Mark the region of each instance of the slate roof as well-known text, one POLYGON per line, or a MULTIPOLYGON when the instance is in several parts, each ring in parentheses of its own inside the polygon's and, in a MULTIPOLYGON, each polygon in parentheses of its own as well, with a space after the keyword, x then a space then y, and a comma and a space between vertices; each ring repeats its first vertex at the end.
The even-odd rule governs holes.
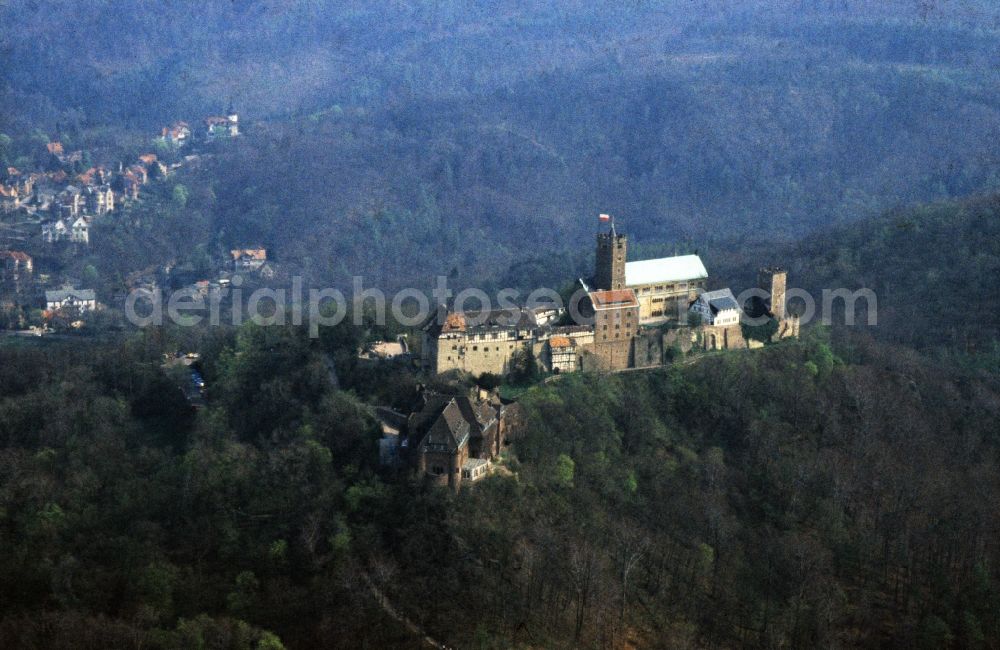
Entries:
POLYGON ((420 446, 423 451, 455 452, 462 448, 468 441, 470 437, 470 425, 463 416, 460 408, 453 398, 446 406, 425 436, 420 446))
POLYGON ((659 283, 668 283, 708 278, 708 274, 706 268, 698 255, 685 255, 630 262, 626 262, 625 269, 626 286, 631 287, 659 283))
POLYGON ((475 402, 466 396, 459 396, 454 399, 457 404, 463 417, 470 425, 473 434, 480 434, 496 420, 495 412, 489 404, 475 400, 475 402))
POLYGON ((463 464, 462 469, 471 471, 480 467, 489 465, 490 461, 488 459, 474 458, 468 458, 463 464))
POLYGON ((699 300, 703 302, 709 306, 713 314, 726 310, 739 309, 739 305, 732 292, 729 288, 722 289, 703 293, 699 296, 699 300))
POLYGON ((522 308, 502 309, 487 311, 452 312, 443 317, 441 313, 445 308, 439 306, 438 312, 430 317, 423 327, 425 331, 434 334, 445 332, 459 332, 494 329, 535 329, 538 325, 535 314, 532 310, 522 308))
POLYGON ((418 448, 425 451, 456 451, 470 440, 482 438, 485 431, 498 425, 497 411, 490 403, 472 399, 465 395, 453 396, 427 392, 422 397, 423 405, 420 410, 410 414, 406 422, 407 436, 412 442, 420 441, 418 448))
POLYGON ((95 291, 91 289, 62 289, 60 290, 51 290, 45 292, 46 302, 62 302, 70 298, 79 301, 92 301, 96 299, 95 291))

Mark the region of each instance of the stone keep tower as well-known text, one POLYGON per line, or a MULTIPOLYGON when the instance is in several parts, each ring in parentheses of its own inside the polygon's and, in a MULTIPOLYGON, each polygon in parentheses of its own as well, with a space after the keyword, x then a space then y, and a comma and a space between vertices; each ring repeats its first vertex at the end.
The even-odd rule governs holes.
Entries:
POLYGON ((783 269, 779 267, 766 267, 759 270, 758 283, 759 287, 770 294, 770 312, 773 317, 779 321, 785 318, 786 314, 786 290, 787 272, 783 269))
POLYGON ((607 233, 598 233, 597 240, 595 274, 594 281, 596 286, 594 288, 600 290, 618 290, 626 288, 625 277, 625 271, 627 240, 625 235, 618 235, 613 228, 607 233))

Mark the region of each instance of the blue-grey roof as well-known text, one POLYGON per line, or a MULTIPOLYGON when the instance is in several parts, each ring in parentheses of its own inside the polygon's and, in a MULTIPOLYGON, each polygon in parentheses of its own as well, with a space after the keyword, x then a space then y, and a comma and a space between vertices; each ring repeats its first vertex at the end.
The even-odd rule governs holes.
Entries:
POLYGON ((57 290, 45 291, 46 302, 62 302, 70 298, 80 301, 92 301, 96 299, 95 291, 91 289, 63 289, 57 290))
POLYGON ((703 293, 698 298, 709 306, 714 314, 721 311, 740 308, 732 292, 729 288, 722 289, 703 293))

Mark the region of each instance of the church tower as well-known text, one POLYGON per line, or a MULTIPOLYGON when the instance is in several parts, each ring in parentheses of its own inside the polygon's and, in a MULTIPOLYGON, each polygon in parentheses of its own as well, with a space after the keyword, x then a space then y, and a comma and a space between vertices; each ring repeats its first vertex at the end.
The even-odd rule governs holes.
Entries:
POLYGON ((627 241, 626 236, 617 234, 612 224, 610 232, 597 234, 596 260, 594 281, 596 290, 617 290, 626 288, 625 272, 627 241))

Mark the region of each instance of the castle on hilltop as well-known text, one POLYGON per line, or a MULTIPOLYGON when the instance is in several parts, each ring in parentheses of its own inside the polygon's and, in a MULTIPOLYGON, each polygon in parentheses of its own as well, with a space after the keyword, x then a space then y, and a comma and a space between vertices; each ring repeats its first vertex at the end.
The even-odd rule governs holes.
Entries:
POLYGON ((518 356, 526 356, 548 372, 611 371, 662 365, 667 358, 667 350, 676 347, 685 352, 693 348, 712 350, 758 347, 764 343, 744 336, 743 314, 768 317, 775 326, 771 340, 799 336, 799 318, 787 314, 785 303, 787 273, 779 267, 762 268, 757 279, 760 296, 741 306, 729 288, 707 291, 708 273, 698 254, 627 262, 627 236, 616 231, 613 222, 607 232, 598 233, 594 276, 578 281, 586 296, 579 309, 591 324, 557 325, 563 312, 550 308, 523 308, 467 313, 443 310, 423 326, 422 357, 425 369, 438 374, 450 371, 507 375, 518 356))

